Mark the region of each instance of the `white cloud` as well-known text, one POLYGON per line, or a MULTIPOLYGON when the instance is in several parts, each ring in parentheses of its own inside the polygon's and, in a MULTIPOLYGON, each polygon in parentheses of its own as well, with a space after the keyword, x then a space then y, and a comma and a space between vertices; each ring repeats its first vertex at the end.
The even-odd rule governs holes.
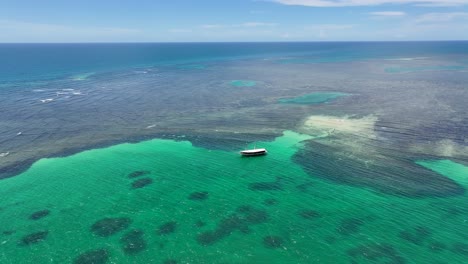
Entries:
POLYGON ((378 12, 370 12, 369 14, 374 16, 391 17, 398 17, 405 16, 406 14, 405 12, 397 11, 382 11, 378 12))
POLYGON ((193 31, 194 30, 189 29, 179 28, 172 28, 174 29, 169 29, 167 30, 171 33, 189 33, 193 31))
POLYGON ((315 36, 320 39, 326 39, 330 37, 330 35, 336 35, 334 34, 338 31, 348 30, 351 29, 356 26, 355 25, 349 24, 313 24, 315 25, 311 25, 305 26, 305 30, 316 34, 315 36))
POLYGON ((209 24, 201 25, 202 28, 207 29, 212 29, 231 28, 245 28, 264 27, 273 27, 277 25, 276 23, 255 22, 254 22, 244 22, 246 23, 236 24, 209 24))
POLYGON ((374 6, 388 4, 408 4, 424 6, 457 6, 468 5, 468 0, 271 0, 271 1, 286 5, 294 5, 316 7, 335 7, 358 6, 374 6))
POLYGON ((278 25, 275 23, 270 23, 258 22, 248 22, 241 24, 241 26, 246 27, 270 27, 278 25))
POLYGON ((344 30, 353 28, 356 25, 350 24, 313 24, 315 25, 310 25, 306 26, 306 29, 315 30, 344 30))
POLYGON ((416 23, 433 23, 438 22, 436 23, 445 22, 450 22, 456 20, 464 20, 468 19, 468 12, 448 12, 444 13, 429 13, 422 15, 415 20, 416 23))
POLYGON ((54 24, 36 23, 8 20, 0 20, 0 42, 79 42, 88 41, 95 42, 118 41, 129 41, 129 38, 140 35, 143 32, 140 30, 127 28, 105 27, 77 27, 54 24))

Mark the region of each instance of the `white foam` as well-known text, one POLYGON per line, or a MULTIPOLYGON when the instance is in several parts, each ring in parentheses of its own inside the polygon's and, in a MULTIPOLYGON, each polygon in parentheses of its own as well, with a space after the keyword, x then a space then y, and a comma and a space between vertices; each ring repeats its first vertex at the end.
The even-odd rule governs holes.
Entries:
POLYGON ((154 124, 147 126, 146 129, 154 128, 156 125, 157 124, 154 124))
POLYGON ((39 100, 43 103, 47 103, 50 102, 54 100, 53 98, 46 98, 48 99, 43 99, 39 100))
POLYGON ((5 157, 9 155, 11 153, 7 152, 2 152, 4 153, 0 153, 0 157, 5 157))
POLYGON ((395 61, 406 61, 421 60, 429 58, 427 57, 404 57, 402 58, 398 58, 386 59, 384 60, 395 61))

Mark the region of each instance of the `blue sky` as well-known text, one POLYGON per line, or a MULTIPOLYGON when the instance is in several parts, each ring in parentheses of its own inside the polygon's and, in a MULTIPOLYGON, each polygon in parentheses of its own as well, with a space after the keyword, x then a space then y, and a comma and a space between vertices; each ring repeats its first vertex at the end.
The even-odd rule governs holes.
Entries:
POLYGON ((0 42, 193 42, 216 41, 363 41, 402 40, 468 40, 468 0, 278 0, 160 0, 121 1, 117 0, 82 0, 78 1, 58 0, 0 0, 0 42))

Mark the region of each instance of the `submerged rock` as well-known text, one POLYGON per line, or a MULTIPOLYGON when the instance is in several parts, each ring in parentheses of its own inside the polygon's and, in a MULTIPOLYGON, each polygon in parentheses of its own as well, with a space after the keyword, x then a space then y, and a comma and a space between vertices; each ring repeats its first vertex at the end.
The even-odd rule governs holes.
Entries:
POLYGON ((353 258, 358 259, 363 258, 374 263, 402 264, 406 263, 405 259, 400 256, 396 249, 392 246, 388 244, 384 243, 371 243, 373 244, 362 245, 349 250, 347 253, 353 258))
POLYGON ((262 202, 266 205, 270 206, 278 204, 278 200, 277 200, 273 198, 268 198, 266 199, 262 202))
POLYGON ((188 199, 191 200, 196 200, 198 201, 205 200, 209 197, 208 196, 209 193, 205 191, 201 192, 194 192, 189 195, 188 199))
POLYGON ((43 241, 47 236, 49 232, 47 231, 41 231, 39 232, 31 233, 31 234, 24 236, 21 240, 20 244, 25 245, 29 245, 37 243, 43 241))
POLYGON ((154 182, 153 181, 151 178, 140 178, 142 179, 135 180, 132 184, 132 189, 135 189, 142 188, 154 182))
POLYGON ((364 224, 364 220, 356 218, 347 218, 349 219, 344 219, 340 224, 337 229, 337 232, 343 235, 349 235, 354 234, 359 232, 360 226, 364 224))
POLYGON ((109 252, 105 249, 96 249, 98 250, 93 250, 87 251, 80 255, 76 258, 75 259, 73 263, 76 264, 103 264, 107 262, 109 258, 109 252))
POLYGON ((267 236, 263 238, 263 243, 266 248, 281 248, 283 244, 284 243, 282 238, 278 236, 267 236))
POLYGON ((468 256, 468 244, 463 243, 459 242, 455 243, 454 243, 451 249, 451 251, 457 254, 461 255, 468 256))
POLYGON ((152 172, 143 170, 141 171, 135 171, 127 175, 129 176, 126 177, 131 178, 135 178, 145 175, 149 174, 152 172))
POLYGON ((307 219, 314 219, 318 217, 320 217, 320 213, 314 210, 302 210, 298 213, 302 218, 307 219))
POLYGON ((257 182, 249 184, 249 188, 250 190, 259 191, 279 191, 283 190, 283 187, 281 183, 281 179, 280 177, 276 177, 278 178, 273 182, 257 182))
POLYGON ((399 233, 400 238, 401 238, 410 242, 416 245, 422 245, 426 239, 430 237, 432 233, 432 231, 425 227, 419 226, 417 227, 416 227, 412 230, 406 230, 399 233))
POLYGON ((236 212, 227 216, 221 220, 218 224, 216 229, 212 231, 207 231, 202 233, 197 236, 197 242, 202 245, 210 245, 228 236, 233 232, 237 230, 242 233, 246 234, 250 233, 250 226, 253 225, 264 223, 268 220, 268 215, 266 211, 258 209, 248 205, 244 205, 237 208, 236 212))
POLYGON ((429 248, 431 251, 438 252, 445 250, 447 247, 446 245, 440 242, 436 241, 435 241, 431 243, 430 242, 429 248))
POLYGON ((4 235, 10 235, 15 233, 15 231, 13 230, 6 230, 1 233, 4 235))
POLYGON ((200 228, 205 226, 206 224, 206 223, 200 220, 196 222, 195 225, 196 227, 200 228))
POLYGON ((147 245, 146 242, 143 237, 144 236, 144 232, 140 230, 131 230, 131 231, 123 236, 120 240, 120 241, 123 245, 123 250, 126 254, 131 255, 136 254, 146 249, 147 245))
POLYGON ((29 219, 34 220, 38 220, 50 214, 50 211, 46 209, 44 210, 38 211, 33 213, 33 214, 30 215, 29 219))
POLYGON ((165 235, 170 234, 174 232, 175 232, 177 225, 178 224, 174 221, 170 221, 165 223, 160 226, 159 227, 157 233, 160 235, 165 235))
POLYGON ((94 234, 102 237, 106 237, 110 236, 127 228, 131 223, 132 222, 130 218, 125 218, 121 217, 123 218, 105 218, 100 220, 96 222, 91 226, 91 230, 94 234))

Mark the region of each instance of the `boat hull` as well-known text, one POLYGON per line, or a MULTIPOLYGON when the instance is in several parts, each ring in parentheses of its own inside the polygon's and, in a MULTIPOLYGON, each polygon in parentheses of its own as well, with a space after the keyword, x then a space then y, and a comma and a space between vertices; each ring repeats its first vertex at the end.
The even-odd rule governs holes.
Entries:
POLYGON ((264 149, 261 149, 257 150, 248 150, 242 151, 239 153, 243 156, 260 156, 268 154, 266 153, 268 152, 264 149))

